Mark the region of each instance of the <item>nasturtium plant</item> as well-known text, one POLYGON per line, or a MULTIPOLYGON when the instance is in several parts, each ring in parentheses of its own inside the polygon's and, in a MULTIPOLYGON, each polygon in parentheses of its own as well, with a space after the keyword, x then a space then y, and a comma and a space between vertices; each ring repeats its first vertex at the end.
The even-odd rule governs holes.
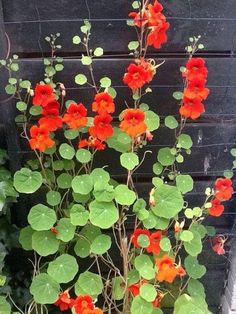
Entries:
MULTIPOLYGON (((155 76, 159 74, 159 67, 165 67, 164 62, 159 63, 149 52, 149 48, 158 49, 166 42, 170 25, 165 16, 162 5, 157 0, 132 1, 132 11, 127 24, 135 29, 138 36, 129 42, 127 47, 133 60, 124 68, 122 97, 117 97, 121 88, 116 89, 117 80, 105 73, 103 67, 95 66, 107 52, 103 48, 90 45, 92 24, 86 19, 71 40, 82 52, 78 61, 82 67, 72 80, 87 93, 85 104, 80 98, 72 99, 67 97, 68 89, 55 77, 64 71, 63 58, 57 56, 59 34, 47 36, 45 40, 51 46, 51 56, 43 59, 44 75, 37 80, 36 86, 25 77, 23 81, 15 74, 21 66, 15 57, 0 61, 10 74, 6 87, 6 93, 17 99, 16 107, 20 114, 16 119, 24 139, 37 158, 27 161, 23 168, 15 172, 13 185, 18 193, 35 195, 34 203, 26 202, 28 223, 20 230, 19 242, 24 250, 32 252, 32 281, 30 287, 31 300, 26 308, 28 314, 34 312, 42 314, 66 311, 76 314, 108 314, 114 312, 126 314, 163 314, 162 308, 171 300, 174 314, 196 313, 205 314, 210 313, 206 304, 204 287, 199 280, 204 276, 207 268, 199 263, 204 241, 215 235, 215 230, 205 224, 205 219, 209 216, 219 217, 224 211, 224 201, 228 201, 233 193, 231 169, 225 172, 226 178, 218 178, 212 187, 206 188, 204 203, 194 204, 185 195, 194 191, 194 179, 182 165, 189 158, 194 144, 185 127, 187 123, 200 117, 205 110, 204 103, 210 91, 206 86, 208 72, 205 60, 200 57, 195 57, 195 53, 203 48, 199 36, 190 38, 187 48, 188 58, 186 64, 181 67, 182 89, 174 92, 172 101, 179 115, 159 116, 159 107, 149 103, 155 76), (128 91, 131 96, 126 100, 122 98, 128 91), (159 140, 161 136, 166 137, 163 144, 159 140), (96 304, 98 299, 100 303, 100 309, 96 304)), ((224 254, 224 238, 218 236, 213 242, 213 250, 218 254, 224 254)), ((7 184, 1 184, 0 203, 4 203, 6 196, 16 196, 7 184)), ((0 305, 8 314, 9 308, 4 298, 0 297, 0 305)), ((230 153, 235 157, 236 153, 233 148, 230 153)))

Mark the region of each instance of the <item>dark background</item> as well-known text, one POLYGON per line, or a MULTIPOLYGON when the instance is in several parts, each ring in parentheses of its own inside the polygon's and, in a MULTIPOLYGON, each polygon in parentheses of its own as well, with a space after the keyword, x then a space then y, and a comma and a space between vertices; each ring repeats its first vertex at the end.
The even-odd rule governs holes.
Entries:
MULTIPOLYGON (((222 175, 224 170, 232 167, 232 159, 229 154, 230 148, 235 147, 236 121, 236 61, 235 57, 236 39, 236 5, 235 0, 165 0, 161 2, 165 8, 165 13, 171 25, 168 35, 168 43, 160 50, 151 50, 149 55, 159 61, 166 60, 165 64, 161 67, 152 83, 153 92, 143 99, 156 112, 162 117, 172 114, 177 116, 178 104, 172 97, 172 92, 183 89, 179 67, 185 64, 186 56, 184 48, 191 36, 203 35, 201 41, 205 46, 205 50, 199 54, 206 59, 209 75, 208 83, 211 93, 206 102, 206 113, 196 121, 189 121, 185 132, 191 135, 194 143, 191 156, 186 156, 186 161, 180 170, 191 174, 195 181, 195 189, 188 197, 191 206, 198 205, 203 199, 206 186, 212 185, 216 178, 222 175)), ((59 42, 63 47, 60 55, 64 57, 65 70, 57 75, 57 80, 63 82, 67 89, 67 98, 82 102, 89 107, 93 98, 93 90, 87 87, 78 87, 74 82, 74 76, 84 70, 79 59, 82 51, 80 46, 72 44, 72 37, 79 34, 83 19, 89 18, 92 24, 92 39, 91 46, 104 48, 105 53, 104 57, 94 62, 95 77, 99 78, 106 75, 112 78, 112 85, 116 88, 118 95, 116 99, 117 113, 124 107, 124 99, 130 99, 130 92, 122 83, 122 77, 130 58, 127 47, 128 42, 135 39, 135 31, 126 25, 127 14, 131 10, 131 1, 126 0, 6 0, 0 0, 0 59, 7 55, 6 31, 10 39, 10 51, 20 56, 20 77, 36 82, 43 78, 43 67, 42 58, 50 55, 50 49, 44 39, 48 34, 62 33, 59 42)), ((3 69, 0 73, 0 89, 1 111, 0 121, 1 131, 5 130, 3 137, 9 151, 11 171, 16 171, 30 154, 27 147, 23 145, 17 136, 17 127, 14 122, 15 111, 14 100, 8 98, 4 91, 5 82, 3 69)), ((203 280, 206 287, 208 304, 213 312, 217 313, 223 292, 229 266, 227 257, 215 255, 211 250, 210 243, 206 243, 204 251, 200 259, 207 267, 207 273, 203 280)), ((155 138, 148 147, 153 153, 135 175, 142 195, 148 195, 152 173, 152 165, 159 147, 173 144, 173 134, 161 127, 155 134, 155 138)), ((234 238, 235 200, 226 205, 225 213, 219 218, 212 218, 208 221, 217 227, 217 233, 229 236, 227 251, 230 249, 230 243, 234 238)), ((103 156, 114 176, 122 176, 122 170, 114 152, 106 151, 103 156)), ((21 214, 17 211, 16 222, 22 224, 21 214)))

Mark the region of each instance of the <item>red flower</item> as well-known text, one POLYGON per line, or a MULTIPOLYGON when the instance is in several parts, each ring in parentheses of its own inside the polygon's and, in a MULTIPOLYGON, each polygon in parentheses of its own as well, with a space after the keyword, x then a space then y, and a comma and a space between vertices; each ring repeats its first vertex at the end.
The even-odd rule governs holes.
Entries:
POLYGON ((50 85, 46 84, 45 85, 37 84, 35 88, 33 100, 32 101, 33 105, 46 106, 49 102, 53 102, 55 100, 55 96, 53 93, 53 89, 50 85))
POLYGON ((104 144, 98 139, 91 136, 90 135, 89 139, 84 139, 79 142, 79 148, 88 147, 95 148, 97 150, 104 150, 106 146, 105 144, 104 144))
POLYGON ((63 118, 63 122, 64 122, 72 129, 78 129, 87 125, 87 119, 86 114, 87 116, 87 110, 82 103, 78 104, 73 103, 68 106, 67 111, 63 118))
POLYGON ((93 124, 95 124, 89 128, 89 131, 90 135, 94 137, 99 139, 99 140, 103 141, 112 136, 113 134, 113 129, 111 125, 110 124, 112 120, 112 118, 110 115, 106 114, 101 114, 103 115, 99 115, 95 116, 93 124))
POLYGON ((199 98, 191 99, 184 97, 183 101, 183 105, 180 107, 179 111, 182 116, 186 118, 190 118, 194 120, 198 118, 201 114, 205 112, 205 110, 204 106, 199 98))
POLYGON ((113 101, 113 99, 108 93, 104 92, 96 94, 94 102, 92 104, 92 111, 97 112, 99 113, 97 114, 112 113, 115 111, 115 105, 113 101))
POLYGON ((150 237, 149 236, 150 241, 150 245, 146 248, 146 251, 149 253, 153 253, 154 255, 158 255, 160 251, 160 242, 162 234, 162 232, 161 231, 157 231, 153 233, 152 233, 150 237))
POLYGON ((166 31, 169 29, 170 25, 168 22, 163 22, 165 23, 162 23, 161 27, 157 26, 153 26, 151 29, 151 31, 148 35, 147 40, 147 44, 150 46, 152 46, 157 49, 161 48, 162 44, 166 42, 167 40, 167 39, 166 31))
POLYGON ((139 109, 127 109, 123 111, 122 116, 123 120, 120 124, 120 128, 132 137, 136 137, 146 132, 147 128, 147 126, 144 121, 145 120, 145 116, 144 112, 139 109))
POLYGON ((38 149, 38 150, 43 152, 44 151, 48 148, 50 148, 54 146, 54 141, 49 137, 49 133, 48 129, 44 126, 37 127, 36 125, 35 125, 31 127, 30 132, 31 140, 30 138, 29 143, 32 149, 38 149))
POLYGON ((171 283, 174 281, 177 276, 184 276, 186 273, 184 269, 180 266, 176 266, 174 263, 174 261, 170 256, 166 255, 156 260, 156 265, 158 270, 157 273, 156 279, 160 282, 167 281, 165 282, 171 283))
POLYGON ((206 81, 202 79, 196 77, 192 79, 194 80, 189 81, 187 88, 184 91, 184 96, 190 99, 194 99, 198 98, 202 100, 207 98, 209 94, 209 89, 205 87, 205 85, 206 81))
POLYGON ((230 179, 226 178, 220 178, 216 180, 215 185, 215 198, 222 201, 222 200, 225 201, 229 200, 231 198, 234 191, 232 186, 232 182, 230 179))
POLYGON ((78 314, 82 314, 85 309, 88 309, 93 310, 94 308, 94 306, 92 298, 88 295, 82 295, 84 296, 79 296, 75 299, 74 304, 75 313, 78 314))
POLYGON ((164 22, 166 21, 166 20, 165 16, 160 12, 163 10, 163 6, 157 1, 155 1, 154 4, 149 4, 148 7, 148 22, 149 26, 158 26, 164 22))
POLYGON ((219 200, 215 198, 215 199, 212 200, 211 203, 212 206, 208 209, 210 215, 213 216, 217 217, 221 216, 224 210, 224 206, 225 205, 221 204, 220 200, 219 200))
POLYGON ((227 239, 224 238, 220 236, 215 236, 212 241, 212 247, 213 251, 217 253, 219 255, 224 255, 225 253, 224 245, 227 240, 227 239))
POLYGON ((61 127, 62 125, 62 119, 59 115, 59 108, 60 104, 58 102, 54 101, 49 103, 43 108, 42 115, 45 116, 39 119, 39 124, 46 127, 49 131, 54 131, 61 127))
POLYGON ((147 13, 145 9, 140 12, 142 13, 136 12, 131 12, 129 13, 129 17, 133 18, 134 20, 134 25, 138 27, 141 27, 145 25, 146 23, 147 25, 148 20, 147 13))
POLYGON ((50 229, 51 233, 52 233, 56 235, 58 234, 58 230, 54 227, 53 227, 50 229))
POLYGON ((152 305, 157 308, 160 308, 161 306, 161 300, 162 300, 164 296, 165 295, 160 292, 158 292, 158 293, 155 300, 152 302, 152 305))
POLYGON ((138 282, 129 286, 128 289, 129 292, 132 293, 133 296, 135 297, 139 295, 141 286, 146 283, 148 283, 148 281, 143 279, 138 282))
POLYGON ((141 235, 145 235, 149 237, 150 237, 150 233, 149 230, 139 228, 135 230, 131 237, 131 242, 134 246, 134 247, 138 248, 139 246, 138 241, 138 237, 141 235))
POLYGON ((186 71, 183 72, 183 77, 184 77, 189 81, 190 81, 196 78, 203 80, 207 78, 208 72, 207 68, 205 66, 205 60, 202 58, 192 58, 190 59, 189 59, 186 65, 186 71))
POLYGON ((68 290, 65 291, 60 294, 58 300, 53 304, 59 307, 61 311, 65 311, 72 308, 74 304, 74 300, 70 298, 70 296, 68 290))
POLYGON ((146 66, 149 64, 147 63, 143 64, 143 61, 139 61, 140 64, 133 64, 135 63, 130 64, 123 78, 123 80, 124 84, 128 85, 131 89, 136 89, 140 88, 145 84, 151 81, 153 77, 153 75, 150 66, 146 66))

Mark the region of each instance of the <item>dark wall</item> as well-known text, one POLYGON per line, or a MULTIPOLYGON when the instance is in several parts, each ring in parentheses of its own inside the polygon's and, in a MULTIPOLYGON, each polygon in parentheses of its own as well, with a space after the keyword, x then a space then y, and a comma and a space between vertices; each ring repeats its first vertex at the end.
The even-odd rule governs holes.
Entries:
MULTIPOLYGON (((150 55, 158 62, 165 59, 165 63, 160 69, 151 86, 153 93, 148 95, 144 101, 162 117, 170 114, 177 115, 178 105, 171 95, 182 86, 179 67, 185 63, 186 59, 184 48, 191 36, 201 34, 205 50, 199 54, 206 58, 209 74, 208 86, 212 92, 206 102, 206 112, 197 122, 188 122, 186 130, 193 138, 193 147, 192 154, 179 169, 184 172, 188 172, 194 177, 196 184, 195 190, 189 195, 189 204, 195 204, 203 197, 206 185, 212 184, 217 177, 222 175, 224 170, 231 167, 232 160, 228 151, 235 146, 236 123, 236 61, 235 57, 236 41, 236 7, 235 0, 162 0, 166 15, 171 25, 168 35, 169 39, 167 44, 159 51, 150 50, 150 55)), ((60 42, 63 46, 61 54, 65 59, 65 70, 57 76, 58 81, 63 81, 66 85, 68 99, 74 99, 82 102, 89 107, 93 97, 93 91, 86 87, 78 87, 74 82, 74 76, 83 70, 79 59, 83 50, 72 44, 72 37, 79 33, 80 27, 84 18, 90 18, 92 25, 92 45, 104 47, 105 53, 104 57, 94 62, 95 78, 106 74, 112 78, 112 85, 117 89, 118 95, 116 100, 117 108, 117 114, 124 106, 124 99, 130 99, 130 92, 122 83, 122 76, 130 59, 127 48, 128 41, 135 39, 135 31, 126 25, 127 14, 131 9, 131 0, 52 0, 48 1, 38 0, 1 0, 2 10, 2 22, 0 32, 0 44, 3 48, 0 52, 2 58, 8 52, 4 32, 8 34, 11 44, 11 52, 20 55, 20 76, 35 82, 41 78, 43 73, 42 58, 49 55, 50 51, 44 39, 47 34, 61 32, 60 42)), ((209 271, 204 280, 208 294, 208 301, 214 312, 217 312, 226 276, 227 258, 214 256, 208 244, 201 258, 207 265, 209 271)), ((14 100, 6 101, 3 95, 3 79, 1 89, 1 119, 5 124, 8 135, 8 146, 12 161, 12 169, 15 170, 30 154, 28 149, 16 136, 14 120, 14 100)), ((161 146, 173 144, 172 133, 162 128, 156 132, 154 141, 148 147, 154 152, 135 176, 143 182, 139 184, 140 190, 147 195, 150 188, 150 180, 152 173, 151 164, 155 161, 156 153, 161 146)), ((218 233, 228 234, 233 237, 231 230, 234 224, 235 210, 235 202, 227 204, 225 213, 220 219, 210 219, 211 223, 215 225, 218 233)), ((122 170, 113 152, 112 159, 110 151, 104 153, 111 172, 115 175, 122 175, 122 170)))

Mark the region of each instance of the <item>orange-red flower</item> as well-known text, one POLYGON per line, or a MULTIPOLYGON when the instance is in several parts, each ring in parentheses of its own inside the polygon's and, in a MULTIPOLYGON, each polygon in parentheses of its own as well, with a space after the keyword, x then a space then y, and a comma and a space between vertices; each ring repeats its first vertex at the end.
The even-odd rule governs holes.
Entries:
POLYGON ((147 12, 144 7, 144 9, 140 12, 131 12, 129 13, 129 17, 133 18, 134 20, 134 25, 138 27, 141 27, 145 25, 146 23, 147 25, 148 19, 147 12))
POLYGON ((88 295, 80 295, 82 296, 77 296, 77 297, 74 302, 74 306, 75 312, 76 314, 80 314, 84 313, 83 311, 87 309, 92 310, 94 309, 94 306, 92 298, 88 295))
POLYGON ((54 101, 55 100, 55 96, 53 93, 53 88, 48 84, 40 85, 42 84, 37 84, 35 88, 33 100, 32 101, 33 105, 36 105, 44 107, 45 106, 50 102, 54 101))
POLYGON ((194 80, 189 81, 188 84, 187 88, 184 91, 184 96, 190 99, 194 99, 199 98, 200 100, 204 100, 208 97, 209 93, 209 89, 205 87, 206 81, 197 77, 196 77, 192 79, 194 80))
POLYGON ((58 300, 53 304, 59 307, 61 311, 65 311, 72 308, 74 304, 74 299, 71 299, 69 293, 67 289, 66 291, 65 291, 60 294, 58 300))
POLYGON ((58 229, 57 231, 56 227, 52 227, 50 230, 52 234, 53 234, 57 235, 58 233, 58 229))
POLYGON ((208 72, 207 68, 205 66, 205 60, 202 58, 192 58, 190 59, 189 59, 186 65, 186 69, 183 73, 183 77, 184 77, 189 81, 190 81, 196 78, 203 80, 207 78, 208 72))
POLYGON ((147 126, 145 122, 144 123, 145 117, 145 116, 144 112, 139 109, 127 109, 123 111, 122 116, 123 121, 120 124, 120 128, 132 137, 136 137, 146 132, 147 128, 147 126))
POLYGON ((215 185, 215 198, 222 201, 222 200, 225 201, 229 200, 231 198, 234 191, 232 186, 232 182, 231 179, 225 178, 220 178, 216 180, 215 185))
POLYGON ((152 233, 149 238, 150 240, 150 244, 146 249, 147 252, 149 253, 153 253, 154 255, 158 255, 160 251, 160 244, 162 233, 161 231, 157 231, 153 233, 152 233))
POLYGON ((59 108, 60 104, 58 102, 54 101, 49 103, 43 108, 43 109, 42 113, 43 117, 39 119, 39 125, 45 126, 49 131, 54 131, 61 127, 62 125, 62 119, 59 115, 59 108))
POLYGON ((104 150, 106 146, 106 145, 99 140, 100 139, 95 138, 92 136, 91 135, 88 139, 84 139, 79 142, 79 148, 89 147, 93 148, 97 150, 104 150))
POLYGON ((35 125, 31 127, 30 132, 31 140, 30 138, 29 143, 32 149, 38 149, 38 150, 43 152, 44 151, 48 148, 50 148, 54 146, 54 141, 50 138, 48 129, 44 126, 40 126, 38 127, 35 125))
POLYGON ((176 266, 173 259, 170 256, 166 255, 156 260, 157 272, 156 279, 160 282, 167 281, 165 282, 171 283, 174 281, 177 276, 183 276, 186 274, 184 269, 180 266, 176 266))
POLYGON ((205 110, 204 106, 199 98, 190 99, 186 97, 185 96, 183 100, 183 104, 180 108, 179 111, 182 116, 186 118, 190 118, 194 120, 198 118, 201 114, 205 112, 205 110))
POLYGON ((112 120, 112 117, 108 114, 101 114, 103 115, 99 115, 95 116, 93 124, 94 125, 90 127, 89 130, 90 135, 94 137, 99 139, 99 140, 103 141, 112 136, 113 134, 113 129, 111 125, 110 124, 112 120))
POLYGON ((138 237, 141 235, 145 235, 149 237, 150 237, 150 231, 145 229, 143 229, 139 228, 135 230, 131 237, 131 242, 134 246, 134 247, 138 248, 139 246, 138 241, 138 237))
POLYGON ((164 22, 161 27, 155 26, 154 25, 151 29, 151 31, 148 35, 147 40, 147 44, 150 46, 152 46, 157 49, 161 48, 162 44, 166 42, 167 40, 167 39, 166 31, 169 29, 170 25, 168 22, 164 22))
POLYGON ((160 308, 161 306, 161 302, 164 296, 164 294, 160 292, 158 292, 158 293, 155 300, 152 302, 152 305, 157 308, 160 308))
POLYGON ((78 129, 87 125, 87 119, 86 114, 87 116, 87 110, 82 103, 78 104, 73 103, 71 104, 70 104, 63 118, 63 122, 64 122, 72 129, 78 129))
POLYGON ((148 25, 151 26, 158 26, 163 23, 163 20, 165 23, 166 19, 165 16, 161 13, 163 9, 163 6, 157 1, 155 1, 154 4, 149 4, 148 7, 148 25))
POLYGON ((113 99, 108 93, 104 92, 96 94, 94 102, 92 104, 92 111, 96 112, 99 114, 109 113, 113 113, 115 110, 115 105, 113 101, 113 99))
POLYGON ((146 283, 148 283, 148 281, 143 279, 138 282, 129 286, 128 289, 129 292, 132 293, 132 294, 134 297, 139 295, 141 286, 146 283))
POLYGON ((93 309, 87 309, 83 310, 82 314, 103 314, 103 311, 99 308, 94 308, 96 309, 91 310, 93 309))
POLYGON ((148 63, 139 61, 139 64, 137 64, 131 63, 128 68, 127 71, 124 76, 123 79, 124 84, 128 85, 131 89, 136 89, 140 88, 144 85, 152 80, 153 76, 152 70, 150 66, 148 66, 148 63))
POLYGON ((211 216, 213 216, 217 217, 221 216, 224 210, 224 205, 216 198, 212 200, 211 203, 212 206, 210 207, 208 211, 211 216))

